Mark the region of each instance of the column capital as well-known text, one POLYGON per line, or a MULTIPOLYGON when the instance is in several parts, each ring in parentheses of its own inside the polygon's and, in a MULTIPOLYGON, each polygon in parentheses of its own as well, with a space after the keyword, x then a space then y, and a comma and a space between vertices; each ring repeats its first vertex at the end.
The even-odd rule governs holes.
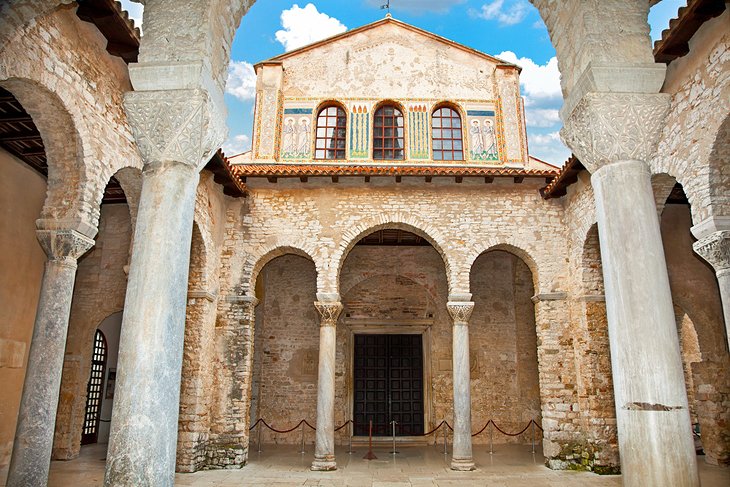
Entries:
POLYGON ((39 242, 48 257, 48 260, 75 266, 77 259, 94 246, 94 240, 73 229, 37 229, 36 234, 39 242))
POLYGON ((338 318, 343 308, 342 302, 329 302, 315 301, 314 304, 321 317, 321 321, 320 326, 335 326, 338 318))
POLYGON ((649 161, 655 152, 670 104, 671 95, 660 93, 631 93, 589 92, 584 94, 569 113, 564 113, 564 126, 561 130, 561 137, 591 173, 604 166, 616 161, 627 160, 649 161))
POLYGON ((455 325, 467 325, 474 307, 474 302, 468 301, 449 301, 447 304, 447 309, 455 325))
POLYGON ((207 90, 200 88, 129 92, 125 94, 124 106, 138 146, 146 166, 163 162, 173 161, 191 166, 199 170, 204 166, 225 138, 226 128, 221 113, 225 113, 225 109, 217 105, 207 90))
POLYGON ((717 273, 724 271, 730 271, 730 231, 717 231, 704 237, 693 244, 694 251, 711 265, 717 273))

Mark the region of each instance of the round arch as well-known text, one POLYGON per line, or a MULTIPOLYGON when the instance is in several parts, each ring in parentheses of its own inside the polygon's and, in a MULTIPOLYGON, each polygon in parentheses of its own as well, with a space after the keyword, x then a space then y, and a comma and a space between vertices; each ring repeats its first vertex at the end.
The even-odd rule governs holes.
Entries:
MULTIPOLYGON (((538 270, 544 266, 539 265, 529 252, 525 250, 522 246, 513 242, 500 242, 493 243, 479 249, 475 249, 470 253, 465 261, 465 270, 467 271, 466 280, 468 284, 473 266, 479 256, 492 251, 504 251, 514 255, 522 260, 527 266, 531 272, 535 294, 539 294, 544 290, 544 286, 541 286, 540 282, 541 274, 538 270)), ((470 289, 470 283, 467 288, 470 289)))
POLYGON ((395 229, 404 230, 415 234, 427 240, 440 255, 443 261, 450 293, 455 288, 456 282, 452 275, 450 262, 451 260, 446 251, 447 246, 444 244, 449 241, 433 226, 412 215, 381 215, 372 221, 363 222, 351 228, 342 235, 340 244, 330 261, 335 262, 334 273, 327 281, 327 288, 339 293, 340 274, 345 261, 352 248, 364 237, 379 230, 388 229, 395 229))
POLYGON ((94 195, 93 185, 84 156, 90 153, 88 132, 80 114, 74 114, 59 96, 41 83, 32 79, 14 77, 0 81, 0 86, 11 92, 22 106, 30 115, 42 138, 48 165, 48 178, 46 199, 40 217, 44 219, 57 219, 81 221, 88 227, 79 230, 94 237, 99 215, 98 202, 94 195))
POLYGON ((323 273, 318 261, 314 258, 315 252, 306 246, 295 244, 282 244, 284 243, 267 248, 248 259, 244 265, 243 290, 248 296, 254 297, 257 278, 264 266, 274 259, 281 256, 289 254, 297 255, 307 259, 314 263, 317 276, 317 290, 321 289, 320 280, 323 273))

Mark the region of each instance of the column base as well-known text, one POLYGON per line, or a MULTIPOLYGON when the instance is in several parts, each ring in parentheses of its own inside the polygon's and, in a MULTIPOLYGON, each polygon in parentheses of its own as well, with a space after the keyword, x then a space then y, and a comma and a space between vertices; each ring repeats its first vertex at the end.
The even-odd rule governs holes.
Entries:
POLYGON ((333 471, 337 469, 335 458, 333 455, 320 458, 315 456, 315 458, 311 466, 311 471, 333 471))
POLYGON ((450 466, 451 470, 458 471, 473 471, 477 469, 472 459, 452 459, 450 466))

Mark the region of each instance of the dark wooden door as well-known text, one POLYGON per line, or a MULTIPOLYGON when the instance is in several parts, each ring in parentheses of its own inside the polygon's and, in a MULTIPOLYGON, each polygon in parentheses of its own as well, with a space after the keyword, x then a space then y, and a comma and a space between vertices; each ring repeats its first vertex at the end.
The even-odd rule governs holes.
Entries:
POLYGON ((98 430, 102 397, 102 389, 104 378, 107 350, 106 340, 103 333, 99 330, 96 330, 90 375, 89 381, 87 385, 87 396, 81 444, 83 445, 98 442, 98 430))
POLYGON ((354 409, 355 435, 364 436, 368 434, 369 420, 373 420, 373 436, 391 436, 390 421, 395 420, 398 424, 396 434, 400 437, 424 433, 423 396, 423 360, 421 335, 382 335, 365 334, 355 335, 354 378, 354 409))

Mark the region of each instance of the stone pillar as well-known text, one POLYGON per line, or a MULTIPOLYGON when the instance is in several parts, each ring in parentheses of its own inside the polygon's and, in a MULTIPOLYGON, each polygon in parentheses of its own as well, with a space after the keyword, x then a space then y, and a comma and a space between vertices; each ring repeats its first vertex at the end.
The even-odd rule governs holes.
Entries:
POLYGON ((78 258, 94 245, 94 240, 75 230, 69 229, 38 229, 37 234, 40 243, 48 257, 45 267, 30 348, 15 437, 7 481, 8 486, 40 487, 47 485, 66 340, 78 258))
POLYGON ((596 207, 603 265, 620 451, 624 485, 699 485, 683 371, 670 288, 648 165, 641 161, 625 160, 603 166, 592 175, 592 182, 596 196, 596 207))
POLYGON ((448 311, 453 321, 452 333, 453 393, 454 432, 451 470, 466 471, 476 470, 472 455, 471 419, 470 370, 469 336, 468 321, 474 307, 474 302, 468 301, 472 295, 465 295, 462 301, 455 301, 456 296, 451 296, 447 306, 448 311))
POLYGON ((317 412, 315 457, 311 469, 317 471, 327 471, 336 470, 334 450, 335 441, 334 436, 335 367, 336 343, 336 322, 343 308, 342 303, 335 301, 331 302, 317 301, 314 305, 321 316, 319 354, 317 412))
POLYGON ((560 135, 592 175, 591 182, 594 189, 606 300, 621 466, 624 486, 667 485, 698 486, 699 481, 677 332, 665 258, 647 161, 654 157, 670 104, 670 95, 659 93, 667 70, 663 64, 588 65, 566 100, 560 114, 565 124, 560 135))
POLYGON ((726 330, 726 335, 728 350, 730 350, 730 230, 723 230, 714 232, 701 238, 693 244, 694 251, 711 265, 715 270, 718 282, 722 304, 726 330))
POLYGON ((135 91, 125 94, 125 109, 145 164, 119 346, 117 381, 104 486, 173 486, 174 479, 188 275, 196 190, 200 171, 222 139, 224 131, 218 131, 216 125, 224 112, 213 104, 210 92, 200 88, 187 88, 199 82, 200 66, 161 66, 139 64, 130 66, 130 75, 135 91), (160 79, 170 83, 169 90, 154 91, 160 79))

